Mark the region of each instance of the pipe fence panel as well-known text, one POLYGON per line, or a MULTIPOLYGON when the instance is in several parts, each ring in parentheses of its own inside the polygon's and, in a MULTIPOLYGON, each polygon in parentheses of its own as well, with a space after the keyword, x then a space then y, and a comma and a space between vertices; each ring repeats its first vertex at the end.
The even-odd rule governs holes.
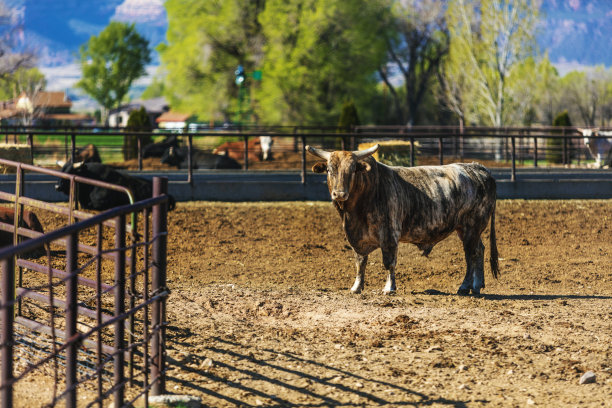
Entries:
MULTIPOLYGON (((165 322, 164 305, 168 292, 165 282, 167 223, 167 179, 155 177, 153 198, 94 214, 81 211, 76 218, 72 202, 68 207, 31 199, 25 195, 26 183, 16 183, 15 194, 3 193, 1 198, 12 203, 15 224, 0 223, 3 234, 12 233, 15 245, 0 249, 1 276, 0 290, 0 403, 2 407, 12 407, 17 397, 21 406, 104 406, 113 401, 115 407, 127 406, 139 398, 162 393, 164 389, 165 322), (51 231, 43 234, 22 223, 24 213, 33 209, 53 224, 51 231)), ((48 173, 48 170, 17 163, 16 178, 23 180, 23 171, 48 173)), ((96 184, 94 180, 83 179, 78 182, 96 184)))

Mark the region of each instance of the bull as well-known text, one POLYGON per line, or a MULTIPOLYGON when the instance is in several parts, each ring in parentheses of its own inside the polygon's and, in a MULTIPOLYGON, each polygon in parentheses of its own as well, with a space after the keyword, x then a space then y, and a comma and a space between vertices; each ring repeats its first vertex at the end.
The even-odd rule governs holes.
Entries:
POLYGON ((585 144, 590 153, 595 160, 594 166, 598 168, 608 167, 612 167, 612 137, 612 131, 601 131, 597 128, 593 129, 587 129, 577 128, 577 131, 581 133, 585 144))
MULTIPOLYGON (((272 158, 271 151, 273 140, 271 136, 260 136, 260 137, 249 139, 247 143, 248 155, 248 160, 251 161, 270 160, 272 158)), ((244 142, 240 141, 234 141, 230 142, 226 142, 216 147, 213 151, 214 154, 225 155, 236 160, 241 160, 244 158, 245 146, 244 142)))
MULTIPOLYGON (((89 144, 79 149, 75 153, 75 158, 76 162, 93 163, 102 163, 102 161, 96 146, 92 144, 89 144)), ((72 163, 70 159, 68 162, 61 161, 57 161, 58 166, 63 167, 68 163, 72 163)))
POLYGON ((456 231, 463 244, 467 267, 465 277, 458 291, 458 295, 480 294, 480 290, 485 287, 484 272, 484 246, 480 237, 490 220, 490 265, 493 276, 497 279, 499 272, 495 228, 496 184, 494 179, 486 168, 478 163, 415 167, 411 168, 388 166, 378 162, 372 156, 380 145, 376 145, 366 150, 353 152, 343 151, 330 152, 306 146, 308 152, 326 161, 316 163, 312 169, 315 173, 327 173, 327 183, 333 204, 341 218, 346 237, 353 250, 356 263, 357 275, 351 291, 359 294, 364 288, 366 267, 369 254, 376 249, 381 248, 384 267, 388 273, 383 292, 388 294, 396 291, 395 277, 398 246, 400 242, 413 243, 427 256, 436 244, 456 231))
MULTIPOLYGON (((27 210, 23 210, 22 218, 20 220, 19 227, 26 228, 30 230, 44 234, 44 230, 42 225, 35 213, 27 210)), ((0 207, 0 222, 5 224, 14 225, 14 209, 4 207, 0 207)), ((0 247, 13 246, 13 234, 4 230, 0 230, 0 247)), ((42 251, 36 250, 30 253, 29 255, 36 256, 42 255, 42 251)))
MULTIPOLYGON (((152 182, 146 179, 129 175, 104 164, 98 163, 68 163, 62 168, 62 172, 122 186, 131 190, 134 195, 135 201, 140 201, 152 197, 152 182)), ((118 206, 129 204, 129 197, 123 192, 83 183, 79 183, 77 197, 77 199, 82 208, 103 211, 118 206)), ((55 186, 56 190, 67 195, 70 195, 70 181, 67 179, 61 179, 55 186)), ((169 208, 171 211, 174 207, 175 201, 173 197, 169 195, 169 208)))
POLYGON ((143 158, 154 157, 162 157, 165 151, 171 147, 178 148, 179 146, 179 141, 176 135, 172 135, 167 137, 162 141, 157 143, 153 143, 148 145, 144 147, 142 152, 143 158))
MULTIPOLYGON (((192 169, 241 169, 242 167, 237 161, 228 156, 204 152, 200 150, 194 149, 192 151, 192 169)), ((187 158, 188 152, 187 148, 181 148, 169 147, 164 153, 161 158, 161 163, 175 166, 179 169, 184 169, 188 167, 187 158)))

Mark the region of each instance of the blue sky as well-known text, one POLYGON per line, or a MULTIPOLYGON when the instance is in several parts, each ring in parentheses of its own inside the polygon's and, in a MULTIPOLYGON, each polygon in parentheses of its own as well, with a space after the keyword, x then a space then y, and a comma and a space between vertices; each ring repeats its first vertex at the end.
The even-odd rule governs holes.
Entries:
MULTIPOLYGON (((163 0, 0 0, 13 11, 13 19, 24 27, 24 45, 39 54, 39 65, 48 79, 48 88, 52 90, 70 90, 71 98, 86 101, 70 88, 81 73, 75 59, 79 46, 86 42, 91 35, 96 35, 112 20, 134 23, 141 34, 149 40, 152 48, 164 40, 167 23, 163 0)), ((538 38, 542 50, 547 50, 551 59, 562 74, 574 69, 581 69, 586 66, 601 64, 612 67, 612 0, 542 0, 543 24, 538 38)), ((159 56, 154 52, 152 56, 154 61, 147 71, 153 75, 159 56)), ((138 89, 143 89, 151 75, 139 81, 138 89)))

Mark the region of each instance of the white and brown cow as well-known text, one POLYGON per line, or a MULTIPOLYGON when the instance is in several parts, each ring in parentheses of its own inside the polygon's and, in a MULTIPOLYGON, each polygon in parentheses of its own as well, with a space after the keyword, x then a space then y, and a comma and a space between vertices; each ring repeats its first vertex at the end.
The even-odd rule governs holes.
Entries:
POLYGON ((458 291, 459 295, 479 294, 484 285, 484 246, 480 237, 491 219, 490 244, 490 263, 493 276, 497 277, 499 273, 495 229, 496 184, 494 179, 485 167, 477 163, 414 167, 391 167, 378 162, 370 156, 378 149, 378 144, 370 149, 355 152, 341 151, 330 152, 307 146, 308 152, 325 160, 312 166, 315 173, 327 173, 327 182, 333 203, 342 219, 343 227, 348 241, 353 249, 357 268, 357 276, 351 291, 357 293, 363 291, 368 254, 381 247, 384 267, 389 273, 383 293, 393 293, 396 289, 395 276, 398 242, 414 243, 427 256, 435 245, 456 231, 463 243, 467 265, 465 278, 458 291))
POLYGON ((607 166, 612 167, 612 137, 612 131, 601 131, 597 128, 591 129, 587 129, 577 128, 577 131, 583 135, 584 143, 595 160, 595 167, 599 168, 607 166))

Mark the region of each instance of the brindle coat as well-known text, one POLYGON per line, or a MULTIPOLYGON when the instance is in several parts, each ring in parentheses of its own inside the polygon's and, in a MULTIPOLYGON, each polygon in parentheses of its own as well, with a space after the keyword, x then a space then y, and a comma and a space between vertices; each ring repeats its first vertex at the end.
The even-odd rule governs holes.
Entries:
POLYGON ((487 168, 477 163, 414 167, 412 168, 387 166, 370 157, 378 149, 378 145, 367 150, 355 152, 340 151, 328 152, 307 146, 307 150, 314 155, 327 160, 313 165, 314 173, 328 173, 327 182, 333 203, 342 219, 344 231, 355 255, 357 270, 357 276, 351 291, 357 294, 363 290, 368 255, 377 248, 381 248, 384 267, 389 273, 383 292, 388 293, 396 291, 395 274, 398 246, 399 242, 413 243, 427 256, 435 245, 456 230, 463 243, 467 266, 465 278, 458 291, 460 295, 478 294, 484 286, 484 246, 480 237, 491 219, 490 243, 491 251, 490 261, 493 277, 498 276, 498 257, 495 234, 496 183, 487 168))

